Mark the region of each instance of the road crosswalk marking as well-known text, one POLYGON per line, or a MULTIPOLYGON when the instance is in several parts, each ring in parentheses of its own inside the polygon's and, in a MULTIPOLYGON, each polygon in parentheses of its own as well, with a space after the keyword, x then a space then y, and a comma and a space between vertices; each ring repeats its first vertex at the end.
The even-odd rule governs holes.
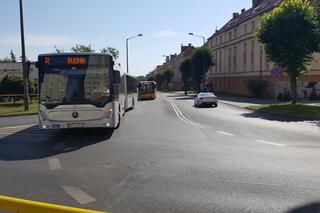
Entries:
POLYGON ((96 200, 96 199, 89 195, 85 192, 79 188, 78 187, 70 186, 62 186, 62 187, 67 194, 68 194, 79 203, 83 205, 97 201, 96 200))

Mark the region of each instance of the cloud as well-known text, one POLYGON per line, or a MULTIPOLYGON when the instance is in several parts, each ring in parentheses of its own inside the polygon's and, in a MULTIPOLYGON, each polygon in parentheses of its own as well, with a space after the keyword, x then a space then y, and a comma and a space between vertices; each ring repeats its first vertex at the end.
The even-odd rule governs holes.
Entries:
POLYGON ((178 37, 179 35, 179 33, 174 32, 170 30, 163 30, 165 31, 161 31, 153 33, 153 37, 159 38, 162 37, 178 37))
MULTIPOLYGON (((25 45, 31 47, 29 46, 35 47, 48 46, 52 46, 56 45, 59 46, 68 45, 76 43, 76 41, 72 38, 65 36, 50 35, 30 34, 26 34, 25 37, 25 45)), ((0 46, 20 46, 21 43, 19 35, 0 35, 0 46)))

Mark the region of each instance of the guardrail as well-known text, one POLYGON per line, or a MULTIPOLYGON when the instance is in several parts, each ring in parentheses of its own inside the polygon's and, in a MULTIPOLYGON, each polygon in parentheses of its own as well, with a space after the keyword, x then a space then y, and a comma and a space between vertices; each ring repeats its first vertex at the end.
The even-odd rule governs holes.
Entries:
POLYGON ((0 210, 3 210, 18 213, 107 213, 105 212, 96 211, 90 210, 77 208, 64 206, 53 204, 46 203, 27 200, 15 198, 4 196, 0 196, 0 210))

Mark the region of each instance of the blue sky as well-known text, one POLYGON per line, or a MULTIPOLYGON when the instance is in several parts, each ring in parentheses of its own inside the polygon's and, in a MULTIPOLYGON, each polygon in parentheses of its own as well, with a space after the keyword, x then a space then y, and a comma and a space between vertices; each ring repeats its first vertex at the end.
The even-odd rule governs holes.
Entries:
MULTIPOLYGON (((125 42, 126 38, 142 33, 144 36, 129 41, 129 56, 130 73, 134 75, 144 75, 150 71, 157 65, 163 63, 164 59, 163 55, 179 53, 181 44, 191 43, 196 46, 202 45, 202 39, 188 35, 189 31, 207 37, 212 35, 216 27, 221 28, 231 17, 233 12, 238 12, 243 8, 250 8, 252 0, 226 0, 222 1, 202 0, 112 0, 23 0, 26 43, 26 54, 29 59, 36 60, 38 54, 50 52, 54 52, 55 45, 68 51, 73 46, 78 43, 85 44, 91 44, 96 51, 104 47, 116 47, 120 52, 120 62, 124 72, 126 67, 125 54, 125 42)), ((20 42, 19 9, 19 0, 1 0, 0 12, 1 16, 0 23, 0 58, 7 57, 11 48, 19 57, 21 54, 20 42)))

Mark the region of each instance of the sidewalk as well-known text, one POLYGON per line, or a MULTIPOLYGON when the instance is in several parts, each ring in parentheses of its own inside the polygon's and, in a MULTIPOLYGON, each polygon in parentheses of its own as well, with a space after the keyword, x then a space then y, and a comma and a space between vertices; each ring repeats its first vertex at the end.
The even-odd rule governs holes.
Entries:
MULTIPOLYGON (((257 106, 261 105, 270 104, 285 103, 285 102, 274 99, 270 99, 254 98, 236 97, 222 96, 218 96, 220 102, 240 107, 245 108, 246 108, 249 106, 257 106)), ((301 101, 303 102, 298 102, 306 105, 319 106, 320 106, 320 101, 301 101)))

